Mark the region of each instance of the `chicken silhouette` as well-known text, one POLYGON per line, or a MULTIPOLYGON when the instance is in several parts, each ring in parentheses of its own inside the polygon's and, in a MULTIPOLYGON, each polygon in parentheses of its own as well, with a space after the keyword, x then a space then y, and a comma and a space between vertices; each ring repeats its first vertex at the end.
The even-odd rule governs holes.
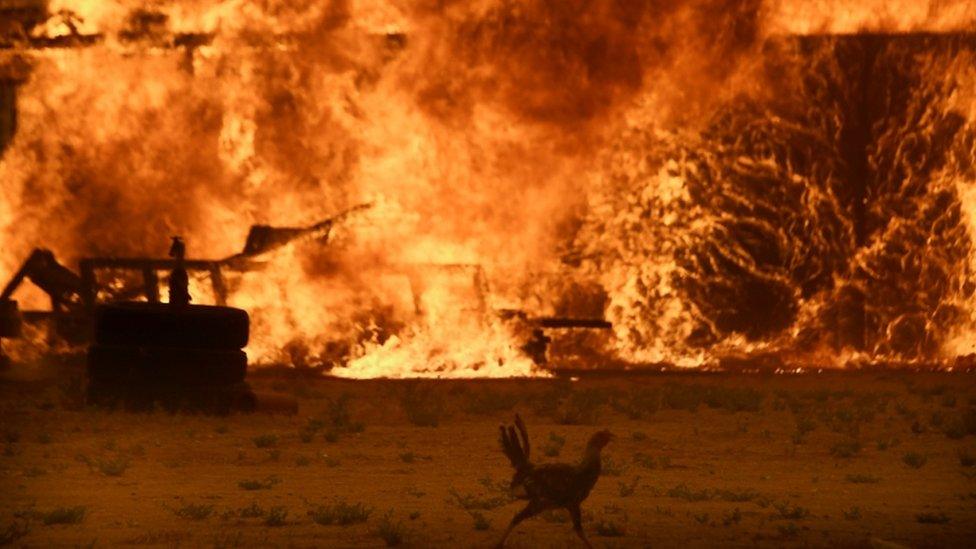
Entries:
POLYGON ((609 431, 603 430, 592 435, 578 464, 555 463, 535 465, 530 462, 530 446, 526 427, 520 416, 516 413, 514 425, 500 426, 500 441, 503 451, 515 469, 510 488, 515 498, 528 500, 527 506, 513 517, 497 547, 503 547, 508 536, 519 523, 547 510, 563 508, 569 512, 573 523, 574 530, 587 547, 592 547, 584 533, 581 520, 581 504, 588 496, 595 485, 601 473, 601 451, 614 437, 609 431))

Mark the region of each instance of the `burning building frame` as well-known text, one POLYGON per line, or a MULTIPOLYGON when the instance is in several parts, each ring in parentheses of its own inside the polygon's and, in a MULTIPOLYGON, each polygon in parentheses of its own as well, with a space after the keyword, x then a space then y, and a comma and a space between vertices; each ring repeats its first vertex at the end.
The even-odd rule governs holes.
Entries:
POLYGON ((238 12, 219 2, 205 8, 181 2, 159 7, 9 0, 0 4, 0 151, 2 247, 0 278, 13 279, 2 297, 8 302, 21 279, 31 278, 50 296, 54 312, 102 300, 158 299, 158 277, 169 263, 152 263, 169 234, 185 234, 196 252, 227 259, 202 262, 196 283, 212 301, 246 307, 255 321, 250 353, 258 363, 310 366, 353 377, 545 375, 548 368, 671 366, 786 369, 881 365, 970 368, 974 347, 974 148, 976 144, 976 38, 966 6, 850 22, 815 13, 790 21, 791 4, 744 3, 713 17, 708 1, 678 6, 593 6, 572 17, 547 3, 488 6, 471 13, 454 6, 442 17, 417 8, 335 2, 238 12), (326 230, 330 237, 292 242, 292 237, 321 230, 331 214, 368 201, 373 206, 326 230), (120 271, 102 283, 92 274, 96 268, 120 271), (54 261, 56 256, 80 267, 80 275, 54 261), (249 262, 255 254, 271 258, 258 268, 249 262))

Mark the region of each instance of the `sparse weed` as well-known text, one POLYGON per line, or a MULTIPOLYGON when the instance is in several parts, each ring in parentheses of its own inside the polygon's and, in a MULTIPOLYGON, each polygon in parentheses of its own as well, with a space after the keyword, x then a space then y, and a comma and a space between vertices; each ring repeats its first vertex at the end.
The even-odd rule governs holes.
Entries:
POLYGON ((959 460, 960 466, 965 467, 973 467, 976 463, 976 455, 964 449, 958 449, 957 455, 959 460))
POLYGON ((666 495, 671 498, 680 499, 691 502, 705 501, 711 499, 711 492, 706 489, 698 491, 691 490, 686 484, 682 483, 672 488, 666 492, 666 495))
POLYGON ((470 514, 474 522, 474 530, 482 531, 490 529, 490 522, 486 518, 482 512, 478 511, 471 511, 470 514))
MULTIPOLYGON (((661 393, 658 389, 642 388, 637 388, 630 391, 627 397, 623 399, 615 398, 611 401, 613 408, 617 411, 624 414, 630 419, 635 420, 639 420, 652 415, 660 409, 661 405, 661 393)), ((641 440, 636 437, 635 440, 641 440)))
POLYGON ((540 517, 545 521, 550 523, 563 524, 567 523, 569 520, 569 516, 565 511, 561 510, 550 510, 541 514, 540 517))
POLYGON ((460 494, 456 489, 451 488, 450 493, 461 508, 467 511, 478 510, 491 510, 502 506, 508 503, 509 499, 506 497, 494 496, 496 497, 481 496, 477 496, 473 494, 460 494))
POLYGON ((263 523, 265 526, 272 527, 279 527, 285 525, 288 512, 286 508, 282 506, 274 506, 268 510, 263 523))
POLYGON ((211 516, 214 510, 214 506, 209 504, 187 504, 180 508, 173 511, 178 517, 190 520, 203 520, 211 516))
POLYGON ((114 459, 100 459, 95 462, 95 466, 98 471, 107 476, 122 476, 129 466, 129 462, 127 459, 119 457, 114 459))
POLYGON ((874 484, 880 482, 881 479, 878 477, 866 474, 849 474, 846 476, 846 480, 851 483, 860 484, 874 484))
POLYGON ((635 492, 640 479, 639 475, 633 479, 630 483, 622 482, 618 482, 618 493, 621 498, 631 497, 635 492))
POLYGON ((876 447, 878 451, 884 451, 892 447, 897 446, 901 442, 896 438, 891 437, 887 437, 876 440, 876 447))
POLYGON ((625 535, 625 530, 622 525, 610 518, 604 517, 597 522, 595 526, 596 534, 602 537, 620 537, 625 535))
POLYGON ((548 438, 543 446, 543 453, 548 457, 557 457, 565 444, 565 438, 554 433, 555 432, 550 432, 548 438))
POLYGON ((809 515, 809 510, 803 507, 796 505, 792 505, 787 502, 773 504, 778 513, 777 518, 792 520, 801 520, 809 515))
POLYGON ((851 458, 860 453, 862 446, 858 440, 854 439, 849 439, 837 443, 832 446, 830 451, 833 456, 846 459, 851 458))
POLYGON ((163 545, 175 547, 180 545, 184 537, 183 533, 171 530, 155 530, 127 539, 125 543, 131 545, 151 545, 158 546, 163 545))
POLYGON ((585 389, 570 393, 569 398, 559 406, 553 415, 553 420, 562 425, 590 425, 595 423, 599 416, 600 407, 610 401, 606 391, 595 389, 585 389))
POLYGON ((740 523, 742 518, 742 514, 737 506, 733 511, 725 513, 722 520, 723 525, 727 527, 736 524, 736 525, 740 523))
POLYGON ((503 412, 512 410, 519 401, 520 397, 517 393, 502 391, 480 390, 474 389, 464 400, 462 406, 463 411, 472 415, 494 415, 503 412))
POLYGON ((384 542, 389 547, 398 546, 402 544, 404 540, 405 534, 404 528, 402 522, 392 520, 393 511, 389 511, 380 519, 377 529, 377 534, 384 542))
POLYGON ((280 479, 274 476, 270 476, 263 480, 253 479, 242 480, 238 482, 238 486, 243 489, 249 491, 270 489, 277 484, 280 483, 280 479))
POLYGON ((615 460, 609 456, 602 459, 602 474, 605 476, 609 476, 613 477, 620 476, 627 470, 627 465, 621 461, 615 460))
POLYGON ((401 396, 400 402, 409 422, 414 425, 424 427, 438 427, 445 410, 445 404, 443 398, 429 389, 423 389, 411 384, 401 396))
POLYGON ((633 462, 642 467, 648 469, 665 469, 671 466, 670 458, 666 456, 655 457, 644 453, 639 452, 633 456, 633 462))
POLYGON ((252 502, 248 507, 244 507, 239 510, 237 514, 241 518, 259 518, 265 516, 265 510, 259 506, 256 502, 252 502))
POLYGON ((799 528, 794 522, 790 522, 785 524, 779 524, 775 527, 780 535, 785 538, 792 538, 798 536, 799 532, 799 528))
POLYGON ((909 452, 904 454, 902 460, 906 465, 914 469, 918 469, 924 466, 927 462, 927 456, 916 452, 909 452))
POLYGON ((333 525, 338 525, 343 526, 366 522, 373 510, 361 503, 351 504, 342 501, 329 505, 319 505, 309 510, 308 514, 315 523, 326 526, 333 525))
POLYGON ((700 524, 707 524, 709 519, 709 514, 707 513, 698 513, 700 514, 696 514, 692 515, 696 522, 700 524))
POLYGON ((72 524, 77 524, 83 521, 87 512, 87 507, 83 506, 76 506, 74 507, 60 507, 40 514, 41 522, 45 525, 72 524))
POLYGON ((941 512, 924 512, 916 515, 917 522, 925 524, 944 524, 949 522, 950 518, 945 514, 941 512))
POLYGON ((271 448, 277 445, 279 439, 277 435, 271 434, 264 434, 255 437, 252 439, 254 444, 257 448, 271 448))
POLYGON ((862 514, 858 506, 853 506, 849 509, 842 510, 843 515, 846 520, 858 520, 862 518, 862 514))

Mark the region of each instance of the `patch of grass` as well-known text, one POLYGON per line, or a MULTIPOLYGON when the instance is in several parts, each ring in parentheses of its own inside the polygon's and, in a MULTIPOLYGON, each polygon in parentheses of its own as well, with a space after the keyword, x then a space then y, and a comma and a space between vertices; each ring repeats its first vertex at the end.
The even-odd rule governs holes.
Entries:
POLYGON ((73 507, 60 507, 40 514, 40 520, 45 525, 73 524, 77 524, 83 521, 87 513, 87 507, 83 506, 75 506, 73 507))
POLYGON ((884 451, 892 447, 899 445, 900 441, 896 438, 891 437, 887 437, 876 440, 876 447, 878 451, 884 451))
POLYGON ((881 479, 878 477, 866 474, 848 474, 846 477, 847 482, 858 484, 874 484, 880 482, 881 479))
POLYGON ((646 469, 665 469, 671 466, 670 458, 666 456, 655 457, 644 453, 639 452, 633 456, 633 462, 638 465, 646 469))
POLYGON ((944 524, 950 522, 950 518, 942 512, 924 512, 916 515, 917 522, 925 524, 944 524))
POLYGON ((366 522, 373 510, 361 503, 351 504, 344 501, 340 501, 333 504, 327 505, 319 505, 309 510, 307 514, 317 524, 325 526, 334 525, 344 526, 354 524, 366 522))
POLYGON ((461 494, 455 489, 451 487, 450 493, 460 507, 466 511, 479 510, 491 510, 503 506, 510 500, 506 497, 497 496, 493 497, 489 496, 480 496, 472 494, 461 494))
POLYGON ((647 434, 642 431, 636 431, 631 434, 632 441, 637 442, 643 442, 649 439, 648 438, 647 434))
POLYGON ((803 507, 796 505, 792 505, 787 502, 774 504, 774 508, 776 509, 778 514, 777 517, 782 519, 795 520, 801 520, 805 518, 809 515, 809 510, 803 507))
POLYGON ((30 478, 35 478, 47 474, 47 470, 35 466, 28 469, 24 471, 24 476, 30 478))
POLYGON ((797 444, 802 443, 808 433, 812 432, 816 427, 815 421, 812 417, 806 416, 797 416, 795 430, 793 437, 793 442, 797 444))
POLYGON ((283 506, 274 506, 268 510, 263 523, 265 526, 272 527, 278 527, 286 525, 286 519, 289 511, 283 506))
POLYGON ((462 402, 462 410, 466 413, 473 415, 494 415, 503 412, 512 410, 519 401, 521 396, 513 392, 505 391, 479 390, 474 388, 466 397, 462 402))
POLYGON ((741 490, 737 490, 717 489, 712 492, 712 497, 719 500, 731 502, 744 502, 751 501, 759 497, 758 493, 752 490, 747 489, 741 490))
POLYGON ((155 530, 130 538, 124 542, 127 544, 136 545, 163 545, 175 547, 179 546, 185 536, 183 533, 172 530, 155 530))
POLYGON ((692 412, 696 412, 705 397, 705 389, 701 385, 693 384, 682 384, 670 383, 664 386, 662 397, 662 407, 668 408, 674 410, 682 410, 692 412))
POLYGON ((335 399, 328 399, 326 407, 326 415, 324 423, 332 431, 339 433, 362 433, 365 429, 365 422, 354 420, 352 414, 350 404, 351 398, 348 394, 344 393, 335 399))
POLYGON ((119 457, 120 458, 108 459, 100 459, 95 462, 95 468, 104 475, 109 476, 122 476, 129 466, 129 462, 127 459, 119 457))
POLYGON ((959 460, 960 466, 965 467, 973 467, 976 463, 976 455, 964 449, 958 449, 957 455, 959 460))
POLYGON ((799 535, 799 528, 794 522, 790 522, 785 524, 778 524, 776 528, 781 537, 788 538, 793 538, 799 535))
POLYGON ((558 457, 562 449, 565 444, 565 438, 553 432, 550 432, 548 437, 543 446, 543 452, 546 457, 558 457))
POLYGON ((706 489, 697 491, 690 489, 686 484, 682 483, 672 488, 666 492, 666 495, 671 498, 680 499, 691 502, 705 501, 711 499, 712 495, 710 491, 706 489))
POLYGON ((242 489, 250 491, 257 490, 263 490, 270 489, 274 486, 280 483, 280 479, 274 476, 270 476, 263 480, 253 479, 247 479, 238 482, 238 486, 242 489))
POLYGON ((470 514, 474 522, 474 530, 482 531, 490 529, 490 522, 486 518, 482 512, 476 511, 472 511, 470 514))
MULTIPOLYGON (((657 412, 660 408, 662 399, 660 390, 649 388, 635 388, 630 391, 626 398, 613 398, 612 405, 615 410, 626 415, 629 419, 636 420, 643 419, 657 412)), ((641 440, 636 437, 635 440, 641 440)))
POLYGON ((541 514, 540 517, 545 521, 551 523, 560 524, 564 524, 570 521, 570 517, 566 512, 562 510, 550 510, 541 514))
POLYGON ((399 457, 402 462, 410 464, 415 462, 416 456, 413 452, 406 452, 399 454, 399 457))
POLYGON ((851 508, 842 510, 843 515, 846 520, 861 520, 862 516, 860 509, 856 506, 852 506, 851 508))
POLYGON ((735 524, 736 525, 740 523, 742 518, 742 514, 737 506, 733 511, 725 513, 722 520, 723 525, 727 527, 735 524))
POLYGON ((732 412, 756 412, 760 411, 764 397, 763 393, 755 389, 750 388, 717 386, 718 387, 710 387, 705 392, 704 403, 712 409, 721 409, 732 412))
POLYGON ((605 537, 620 537, 625 535, 625 530, 622 525, 610 518, 604 517, 597 522, 595 526, 595 530, 598 536, 605 537))
POLYGON ((553 412, 552 419, 557 423, 563 425, 593 425, 599 417, 600 407, 610 400, 606 391, 598 389, 585 389, 571 392, 568 398, 553 412))
POLYGON ((909 452, 904 454, 902 460, 906 465, 914 469, 918 469, 924 466, 927 462, 927 456, 923 454, 916 452, 909 452))
POLYGON ((187 504, 180 508, 173 511, 178 517, 190 520, 203 520, 211 516, 214 510, 214 506, 210 504, 187 504))
POLYGON ((622 482, 618 482, 618 493, 621 498, 631 497, 635 492, 640 479, 639 475, 633 479, 630 483, 622 482))
POLYGON ((615 460, 609 456, 603 458, 601 466, 602 474, 604 476, 612 476, 610 477, 621 476, 627 469, 627 465, 621 461, 615 460))
POLYGON ((415 385, 410 385, 401 396, 400 403, 410 423, 416 426, 427 427, 437 427, 445 414, 445 404, 443 398, 432 390, 415 385))
POLYGON ((305 467, 310 465, 311 464, 311 460, 307 456, 301 455, 296 458, 296 466, 301 467, 305 467))
POLYGON ((709 519, 709 514, 707 513, 698 513, 700 514, 696 514, 692 515, 696 522, 700 524, 707 524, 707 523, 709 519))
POLYGON ((392 511, 388 511, 381 519, 378 524, 376 533, 384 542, 389 547, 398 546, 403 543, 405 536, 405 532, 402 522, 393 520, 392 515, 392 511))
POLYGON ((335 468, 341 465, 341 461, 337 457, 330 455, 324 457, 324 461, 327 467, 331 468, 335 468))
POLYGON ((252 502, 249 506, 239 509, 237 513, 240 518, 259 518, 265 516, 265 510, 261 507, 255 502, 252 502))
POLYGON ((849 439, 837 443, 832 446, 830 452, 835 457, 846 459, 852 458, 861 452, 862 446, 858 440, 854 439, 849 439))
POLYGON ((252 440, 254 444, 257 448, 271 448, 277 445, 279 440, 279 436, 272 434, 264 434, 254 437, 252 440))
POLYGON ((47 432, 42 432, 37 435, 37 442, 41 444, 48 444, 52 442, 53 438, 51 434, 47 432))

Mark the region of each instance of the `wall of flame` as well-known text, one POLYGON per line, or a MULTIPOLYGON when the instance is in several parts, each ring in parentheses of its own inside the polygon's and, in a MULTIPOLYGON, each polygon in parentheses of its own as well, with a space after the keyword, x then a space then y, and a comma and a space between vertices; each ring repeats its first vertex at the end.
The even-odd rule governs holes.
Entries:
MULTIPOLYGON (((192 257, 221 257, 239 251, 250 224, 305 225, 362 201, 375 207, 342 227, 327 250, 300 245, 282 250, 264 271, 233 280, 232 303, 251 310, 255 324, 250 354, 258 363, 336 363, 335 373, 354 377, 542 375, 491 314, 472 314, 464 296, 427 283, 422 319, 409 295, 410 279, 435 276, 416 265, 480 265, 489 281, 488 308, 514 306, 545 314, 569 297, 538 290, 540 271, 602 285, 617 335, 616 353, 631 361, 701 365, 725 350, 778 350, 823 365, 839 364, 858 353, 911 359, 965 354, 973 322, 972 285, 974 84, 970 51, 886 51, 889 83, 907 85, 907 97, 877 97, 888 105, 872 134, 869 230, 860 236, 845 192, 850 164, 836 149, 846 110, 836 91, 852 81, 837 43, 803 50, 784 35, 873 31, 957 31, 975 28, 976 10, 969 2, 554 1, 160 1, 57 1, 49 7, 76 12, 79 32, 103 33, 107 40, 93 47, 34 52, 29 80, 18 91, 19 131, 0 161, 0 275, 4 280, 34 246, 48 247, 69 264, 86 255, 163 255, 171 233, 186 236, 192 257), (144 32, 208 32, 215 40, 192 53, 117 40, 141 9, 161 12, 166 19, 144 32), (849 299, 860 299, 864 326, 845 318, 849 299)), ((56 17, 38 31, 57 36, 70 30, 56 17)))

